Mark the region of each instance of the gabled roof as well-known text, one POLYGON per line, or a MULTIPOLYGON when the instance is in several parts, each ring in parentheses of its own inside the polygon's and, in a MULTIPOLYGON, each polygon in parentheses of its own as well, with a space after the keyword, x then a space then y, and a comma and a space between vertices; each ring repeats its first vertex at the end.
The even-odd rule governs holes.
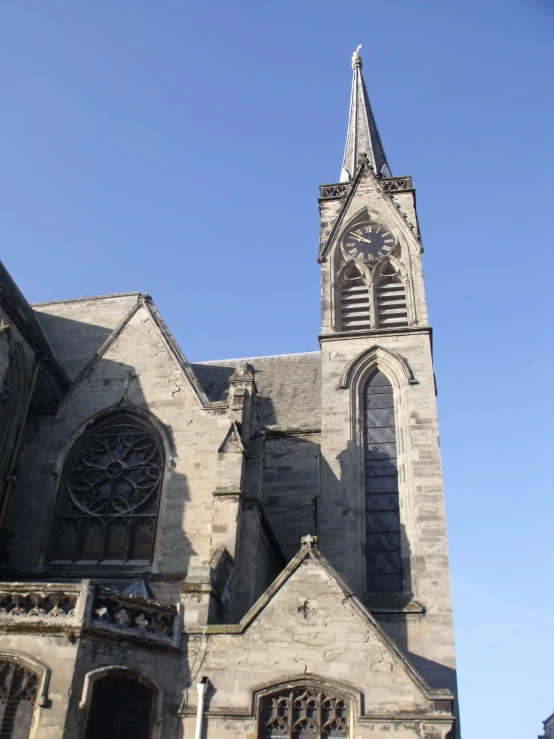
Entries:
MULTIPOLYGON (((313 537, 305 537, 300 550, 257 601, 236 625, 208 625, 203 633, 214 634, 220 633, 235 634, 245 633, 256 622, 263 612, 289 580, 294 577, 304 562, 311 560, 329 577, 342 597, 343 603, 347 602, 363 626, 375 633, 384 648, 388 650, 402 666, 405 672, 425 697, 430 700, 452 700, 452 693, 447 689, 432 689, 411 663, 406 656, 385 632, 374 617, 365 607, 316 547, 313 537)), ((310 593, 306 590, 306 598, 310 598, 310 593)))
POLYGON ((369 177, 377 192, 381 195, 386 206, 408 239, 412 242, 414 249, 422 250, 421 244, 415 233, 413 225, 408 224, 406 215, 402 213, 398 205, 389 195, 384 188, 382 182, 376 175, 371 164, 366 156, 362 155, 353 181, 341 203, 340 209, 332 222, 332 227, 325 233, 320 245, 318 257, 318 263, 324 261, 328 255, 336 237, 343 225, 345 216, 349 211, 349 207, 356 195, 359 185, 364 177, 369 177))
POLYGON ((201 406, 207 406, 209 401, 187 361, 168 328, 158 312, 150 296, 141 294, 120 323, 94 353, 78 375, 64 398, 63 403, 70 397, 86 376, 90 373, 97 363, 122 333, 137 311, 143 308, 147 311, 160 333, 166 347, 171 355, 190 384, 197 399, 201 406))
POLYGON ((224 360, 196 363, 191 363, 191 367, 211 402, 221 402, 226 399, 229 387, 229 380, 238 362, 246 361, 253 366, 258 396, 258 406, 260 422, 268 429, 319 429, 321 421, 320 417, 321 399, 321 353, 317 352, 224 360))
POLYGON ((3 263, 0 260, 0 301, 9 318, 17 327, 20 332, 33 348, 44 370, 48 372, 62 390, 69 386, 69 379, 59 363, 47 338, 32 308, 25 298, 3 263))
POLYGON ((367 155, 369 162, 379 176, 392 177, 370 103, 362 73, 362 60, 358 53, 360 45, 352 57, 353 76, 347 136, 340 181, 345 182, 351 182, 355 175, 358 167, 359 156, 363 154, 367 155))
MULTIPOLYGON (((201 404, 224 403, 227 399, 230 378, 241 359, 232 359, 189 364, 157 310, 150 296, 135 292, 34 304, 29 311, 39 331, 44 331, 73 382, 66 399, 70 395, 118 337, 139 308, 144 305, 159 329, 170 352, 191 384, 201 404)), ((246 361, 254 365, 258 397, 260 421, 266 428, 285 429, 320 429, 320 405, 321 367, 320 352, 304 353, 250 358, 246 361)))
POLYGON ((84 296, 80 298, 31 304, 33 312, 47 337, 60 363, 70 378, 74 380, 94 354, 109 337, 140 299, 139 292, 88 297, 84 296))

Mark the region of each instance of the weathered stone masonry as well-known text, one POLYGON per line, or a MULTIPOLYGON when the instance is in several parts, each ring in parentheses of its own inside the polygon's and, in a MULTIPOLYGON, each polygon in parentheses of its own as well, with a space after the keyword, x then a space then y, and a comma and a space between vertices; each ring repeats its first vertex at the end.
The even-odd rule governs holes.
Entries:
POLYGON ((0 735, 7 738, 172 739, 200 734, 205 739, 263 739, 299 736, 369 738, 393 732, 397 739, 454 739, 459 733, 448 559, 431 342, 421 263, 422 248, 411 177, 391 176, 361 74, 361 58, 355 53, 348 135, 340 182, 320 187, 321 234, 318 255, 322 281, 322 326, 319 352, 188 364, 148 294, 133 293, 29 305, 2 265, 0 277, 0 735))

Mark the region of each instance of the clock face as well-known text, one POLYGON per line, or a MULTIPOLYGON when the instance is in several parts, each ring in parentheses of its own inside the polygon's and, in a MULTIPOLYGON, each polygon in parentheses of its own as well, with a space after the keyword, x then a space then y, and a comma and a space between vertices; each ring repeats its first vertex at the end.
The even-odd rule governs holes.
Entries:
POLYGON ((349 255, 365 261, 376 260, 389 254, 392 250, 395 244, 395 239, 391 232, 386 228, 379 224, 366 224, 355 228, 349 233, 344 242, 344 248, 349 255))

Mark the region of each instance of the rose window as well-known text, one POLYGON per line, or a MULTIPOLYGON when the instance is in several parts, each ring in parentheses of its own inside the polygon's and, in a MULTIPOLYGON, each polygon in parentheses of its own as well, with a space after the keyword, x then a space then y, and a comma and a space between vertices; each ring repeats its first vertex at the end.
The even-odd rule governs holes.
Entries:
POLYGON ((64 466, 56 524, 51 549, 51 562, 96 563, 151 561, 155 533, 159 500, 164 464, 164 452, 160 435, 152 425, 140 417, 126 412, 118 412, 105 417, 88 427, 72 448, 64 466))

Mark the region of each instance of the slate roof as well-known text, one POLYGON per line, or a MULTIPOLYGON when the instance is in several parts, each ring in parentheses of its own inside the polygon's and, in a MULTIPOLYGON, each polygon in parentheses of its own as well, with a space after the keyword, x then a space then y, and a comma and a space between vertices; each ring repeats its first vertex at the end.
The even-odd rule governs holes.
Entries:
POLYGON ((47 338, 30 305, 25 298, 3 263, 0 260, 0 301, 10 318, 33 347, 44 368, 49 372, 61 388, 68 387, 68 379, 59 363, 47 338))
POLYGON ((261 423, 268 428, 289 429, 320 428, 321 364, 320 352, 307 353, 225 360, 189 364, 210 401, 222 401, 226 399, 229 386, 228 382, 238 362, 245 361, 253 366, 258 393, 259 415, 261 423))

